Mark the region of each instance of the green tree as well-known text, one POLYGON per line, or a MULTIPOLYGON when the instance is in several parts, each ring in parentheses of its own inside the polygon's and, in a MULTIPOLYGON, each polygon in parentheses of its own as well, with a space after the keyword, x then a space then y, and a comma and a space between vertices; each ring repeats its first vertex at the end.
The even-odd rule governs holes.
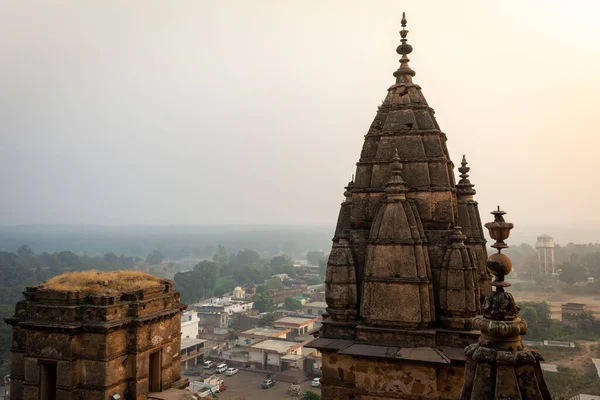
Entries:
POLYGON ((271 269, 273 274, 279 274, 284 273, 292 278, 296 278, 296 272, 292 261, 290 257, 286 255, 279 255, 281 256, 276 256, 271 259, 270 264, 271 269))
POLYGON ((221 243, 217 247, 217 251, 215 255, 213 256, 213 260, 217 265, 220 269, 228 265, 229 263, 229 256, 225 248, 221 243))
POLYGON ((157 250, 155 250, 147 256, 146 261, 148 264, 153 265, 157 265, 161 263, 165 259, 164 254, 157 250))
POLYGON ((236 270, 233 274, 233 278, 240 284, 246 284, 259 283, 264 280, 263 276, 260 270, 255 266, 247 265, 240 269, 236 270))
POLYGON ((279 290, 284 289, 284 285, 282 281, 278 278, 274 278, 269 280, 264 283, 264 287, 268 290, 279 290))
POLYGON ((120 260, 118 256, 111 252, 104 254, 103 259, 109 264, 115 264, 119 262, 120 262, 120 260))
POLYGON ((300 309, 303 305, 298 301, 296 300, 292 297, 286 297, 284 300, 284 304, 283 309, 292 311, 300 309))
POLYGON ((539 325, 539 315, 534 307, 529 306, 527 307, 522 307, 519 313, 519 316, 527 321, 528 325, 528 338, 540 338, 543 331, 539 325))
POLYGON ((17 250, 17 254, 19 257, 23 257, 28 256, 30 257, 34 255, 34 253, 32 249, 27 245, 21 245, 17 250))
POLYGON ((258 293, 254 298, 254 308, 255 308, 260 312, 268 312, 272 311, 274 307, 273 306, 271 297, 269 293, 267 292, 261 292, 263 293, 258 293))
POLYGON ((569 262, 570 263, 562 263, 562 270, 558 278, 563 282, 567 283, 568 285, 572 285, 578 282, 585 281, 587 277, 586 275, 585 268, 581 265, 569 262))
POLYGON ((600 252, 592 252, 594 253, 589 253, 582 256, 580 261, 582 266, 585 268, 589 276, 594 277, 596 281, 600 281, 600 252))
POLYGON ((205 260, 196 265, 193 270, 185 272, 175 273, 174 280, 180 293, 182 302, 187 303, 193 303, 198 301, 203 298, 209 297, 213 294, 218 276, 218 272, 216 264, 214 262, 205 260))
POLYGON ((215 296, 222 296, 224 293, 229 292, 235 288, 236 284, 236 281, 231 277, 227 276, 225 277, 219 277, 216 282, 215 287, 213 294, 215 296))
POLYGON ((306 390, 303 395, 302 400, 320 400, 321 398, 321 396, 317 393, 311 390, 306 390))
POLYGON ((244 249, 235 254, 230 257, 230 264, 236 269, 240 269, 247 265, 251 266, 260 264, 260 255, 256 251, 249 249, 244 249))

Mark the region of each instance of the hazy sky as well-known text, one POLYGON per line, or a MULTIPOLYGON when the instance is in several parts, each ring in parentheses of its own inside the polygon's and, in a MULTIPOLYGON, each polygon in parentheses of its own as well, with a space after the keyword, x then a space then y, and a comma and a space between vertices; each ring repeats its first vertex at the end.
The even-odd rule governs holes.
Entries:
POLYGON ((353 172, 368 128, 397 68, 401 12, 407 11, 412 69, 445 134, 452 159, 458 167, 462 153, 467 154, 483 218, 499 203, 515 224, 532 225, 545 221, 572 226, 599 225, 600 74, 599 1, 399 1, 327 0, 63 1, 0 0, 0 178, 3 188, 0 203, 0 224, 51 223, 128 224, 309 223, 335 224, 344 187, 353 172))

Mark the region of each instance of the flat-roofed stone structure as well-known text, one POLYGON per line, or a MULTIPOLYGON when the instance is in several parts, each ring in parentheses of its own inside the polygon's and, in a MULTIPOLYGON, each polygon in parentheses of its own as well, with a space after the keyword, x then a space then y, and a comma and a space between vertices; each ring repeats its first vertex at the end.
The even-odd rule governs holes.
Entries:
POLYGON ((187 307, 179 302, 179 293, 173 290, 173 282, 139 272, 130 271, 102 272, 89 271, 66 274, 52 279, 44 284, 27 288, 24 293, 25 299, 17 303, 14 316, 5 320, 13 327, 11 383, 11 400, 107 400, 115 398, 145 400, 149 392, 157 392, 182 385, 180 356, 181 326, 181 311, 187 307))

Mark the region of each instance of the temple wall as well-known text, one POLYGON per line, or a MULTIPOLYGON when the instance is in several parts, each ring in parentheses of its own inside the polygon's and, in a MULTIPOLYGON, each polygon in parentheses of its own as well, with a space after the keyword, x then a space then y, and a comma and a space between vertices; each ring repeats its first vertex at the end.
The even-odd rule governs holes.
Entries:
POLYGON ((149 391, 150 355, 160 351, 159 365, 161 386, 164 391, 181 378, 180 347, 181 306, 178 293, 171 290, 172 284, 165 281, 166 286, 104 298, 96 295, 84 297, 49 291, 35 293, 35 288, 26 292, 27 301, 20 302, 17 306, 16 315, 9 321, 13 327, 12 366, 11 373, 11 400, 39 400, 44 373, 55 376, 57 400, 110 400, 112 395, 119 394, 122 399, 145 400, 149 391), (56 316, 61 322, 52 321, 56 316))
POLYGON ((431 364, 412 362, 406 362, 399 360, 366 358, 330 353, 323 353, 323 362, 321 384, 322 399, 351 400, 418 399, 454 400, 459 396, 462 387, 464 371, 464 365, 442 364, 431 364))

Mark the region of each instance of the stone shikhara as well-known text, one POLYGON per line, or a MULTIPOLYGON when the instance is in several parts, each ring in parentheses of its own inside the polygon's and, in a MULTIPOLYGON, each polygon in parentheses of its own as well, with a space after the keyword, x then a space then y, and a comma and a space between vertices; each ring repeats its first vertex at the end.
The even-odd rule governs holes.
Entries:
POLYGON ((322 380, 322 399, 457 399, 461 393, 466 362, 465 347, 477 343, 480 333, 472 321, 482 313, 482 301, 491 291, 490 274, 486 265, 487 255, 486 242, 477 203, 474 199, 476 192, 468 174, 470 170, 464 155, 459 169, 461 180, 456 183, 445 135, 440 129, 419 85, 413 83, 414 71, 410 68, 408 56, 413 50, 407 42, 406 20, 403 14, 400 46, 396 50, 401 56, 399 68, 393 74, 395 78, 366 135, 355 176, 345 189, 327 268, 326 281, 326 300, 328 305, 318 337, 307 346, 321 350, 323 357, 322 380))

